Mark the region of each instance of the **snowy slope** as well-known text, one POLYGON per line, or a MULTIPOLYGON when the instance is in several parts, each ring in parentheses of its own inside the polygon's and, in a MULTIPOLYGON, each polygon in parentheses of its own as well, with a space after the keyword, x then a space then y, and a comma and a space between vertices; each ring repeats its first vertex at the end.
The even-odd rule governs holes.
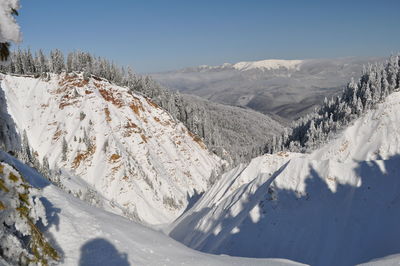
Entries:
POLYGON ((198 252, 188 248, 159 232, 153 230, 124 218, 89 205, 71 196, 48 182, 35 171, 15 159, 0 151, 0 161, 4 161, 13 166, 21 173, 28 182, 41 189, 42 193, 41 200, 44 204, 49 225, 41 228, 46 236, 62 257, 61 264, 66 265, 168 265, 297 265, 297 263, 279 259, 257 259, 235 258, 227 256, 217 256, 198 252))
POLYGON ((246 166, 240 166, 225 174, 221 180, 197 202, 191 210, 177 220, 170 233, 172 237, 195 249, 211 253, 250 257, 279 257, 314 265, 352 265, 380 258, 376 263, 392 263, 400 252, 400 169, 400 92, 395 92, 376 108, 357 120, 335 139, 311 154, 282 153, 258 157, 246 166))
POLYGON ((4 76, 1 85, 7 100, 9 113, 14 120, 21 135, 25 129, 31 147, 36 151, 39 158, 47 157, 51 167, 59 168, 65 173, 61 183, 75 194, 90 194, 88 190, 93 188, 114 205, 125 210, 125 215, 137 218, 146 223, 156 224, 169 222, 181 214, 195 190, 199 193, 207 188, 208 178, 213 170, 217 171, 222 163, 220 159, 209 152, 201 140, 188 131, 183 125, 173 120, 170 115, 148 99, 141 96, 128 93, 128 89, 113 85, 102 79, 92 78, 87 81, 80 75, 68 75, 53 75, 47 80, 24 77, 4 76), (64 138, 67 144, 63 151, 63 142, 64 138))

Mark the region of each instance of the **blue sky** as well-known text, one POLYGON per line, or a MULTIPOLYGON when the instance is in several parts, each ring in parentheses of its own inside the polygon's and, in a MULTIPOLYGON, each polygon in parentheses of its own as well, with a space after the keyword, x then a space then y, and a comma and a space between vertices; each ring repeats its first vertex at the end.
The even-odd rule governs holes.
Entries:
POLYGON ((54 48, 58 48, 66 52, 72 50, 83 50, 105 57, 123 65, 131 65, 137 72, 156 72, 203 64, 216 65, 226 62, 234 63, 240 61, 266 59, 270 58, 287 59, 321 58, 351 56, 381 56, 400 51, 400 0, 342 0, 321 1, 303 0, 280 0, 272 1, 242 0, 198 1, 184 0, 133 0, 129 1, 77 0, 56 1, 44 0, 21 0, 22 7, 18 19, 22 29, 24 40, 21 46, 35 50, 41 48, 47 51, 54 48))

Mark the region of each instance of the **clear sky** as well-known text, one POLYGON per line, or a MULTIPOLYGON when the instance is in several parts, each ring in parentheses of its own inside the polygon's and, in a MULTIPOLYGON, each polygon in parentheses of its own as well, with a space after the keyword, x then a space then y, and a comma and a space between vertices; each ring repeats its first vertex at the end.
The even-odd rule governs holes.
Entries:
POLYGON ((22 29, 24 40, 21 46, 35 50, 41 48, 47 51, 54 48, 58 48, 64 51, 77 50, 87 51, 107 58, 123 65, 131 65, 137 72, 156 72, 203 64, 214 65, 230 62, 270 59, 295 59, 355 56, 381 56, 400 51, 400 0, 321 0, 317 1, 309 0, 240 0, 115 0, 111 1, 99 0, 21 0, 22 7, 18 19, 22 29))

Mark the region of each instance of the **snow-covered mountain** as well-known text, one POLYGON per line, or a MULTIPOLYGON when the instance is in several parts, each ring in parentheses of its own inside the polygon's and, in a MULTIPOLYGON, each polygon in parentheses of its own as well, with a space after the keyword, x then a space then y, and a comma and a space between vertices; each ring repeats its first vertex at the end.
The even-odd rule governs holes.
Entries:
POLYGON ((231 64, 227 63, 219 66, 204 66, 194 67, 173 71, 150 74, 154 79, 171 90, 177 90, 184 93, 193 94, 218 103, 249 108, 265 114, 274 114, 282 118, 291 120, 313 110, 315 106, 322 102, 324 97, 328 98, 341 92, 346 83, 353 77, 359 79, 364 65, 384 60, 380 58, 370 58, 350 57, 348 58, 292 60, 281 60, 275 59, 256 61, 242 62, 231 64))
POLYGON ((177 220, 171 228, 170 235, 174 238, 195 249, 216 254, 226 254, 237 256, 267 258, 278 257, 313 265, 353 265, 389 256, 389 258, 380 260, 383 264, 398 261, 400 250, 400 232, 398 228, 400 221, 400 127, 400 92, 394 92, 385 101, 366 113, 345 130, 335 139, 310 154, 282 152, 253 159, 248 165, 241 165, 225 174, 190 210, 177 220))
POLYGON ((61 186, 82 198, 100 205, 103 199, 114 211, 147 223, 155 224, 170 222, 181 214, 186 207, 192 195, 202 192, 207 188, 211 172, 218 172, 223 161, 209 152, 201 139, 187 130, 181 123, 177 122, 167 113, 150 100, 140 95, 129 92, 127 88, 119 87, 99 78, 84 79, 81 74, 49 74, 48 79, 2 75, 1 87, 4 91, 8 110, 21 136, 27 137, 22 141, 28 141, 40 161, 47 157, 50 168, 60 169, 62 173, 59 182, 61 186))
POLYGON ((278 69, 285 69, 290 70, 294 69, 298 70, 303 60, 288 60, 274 59, 271 59, 267 60, 254 61, 246 62, 240 62, 232 65, 233 68, 241 71, 245 71, 253 69, 269 70, 278 69))
POLYGON ((272 59, 266 59, 268 60, 250 61, 246 61, 240 62, 233 64, 227 63, 217 66, 213 66, 203 65, 193 68, 187 68, 182 70, 182 72, 189 71, 195 71, 216 70, 220 70, 235 69, 241 71, 256 70, 254 69, 261 70, 280 70, 278 69, 285 70, 299 70, 301 63, 305 60, 294 60, 272 59))

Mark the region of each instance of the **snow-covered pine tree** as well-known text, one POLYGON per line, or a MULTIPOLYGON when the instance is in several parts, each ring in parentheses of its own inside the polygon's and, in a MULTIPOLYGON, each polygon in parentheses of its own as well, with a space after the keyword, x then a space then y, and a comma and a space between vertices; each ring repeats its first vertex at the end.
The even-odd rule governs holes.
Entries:
POLYGON ((47 58, 45 56, 42 50, 40 50, 36 53, 35 62, 36 67, 35 70, 36 70, 35 74, 41 74, 45 73, 49 71, 47 58))
POLYGON ((67 160, 68 146, 67 142, 66 141, 65 137, 63 137, 62 144, 62 160, 65 161, 67 160))
POLYGON ((50 52, 50 71, 57 74, 61 73, 65 68, 64 59, 64 57, 61 51, 57 49, 56 49, 50 52))

